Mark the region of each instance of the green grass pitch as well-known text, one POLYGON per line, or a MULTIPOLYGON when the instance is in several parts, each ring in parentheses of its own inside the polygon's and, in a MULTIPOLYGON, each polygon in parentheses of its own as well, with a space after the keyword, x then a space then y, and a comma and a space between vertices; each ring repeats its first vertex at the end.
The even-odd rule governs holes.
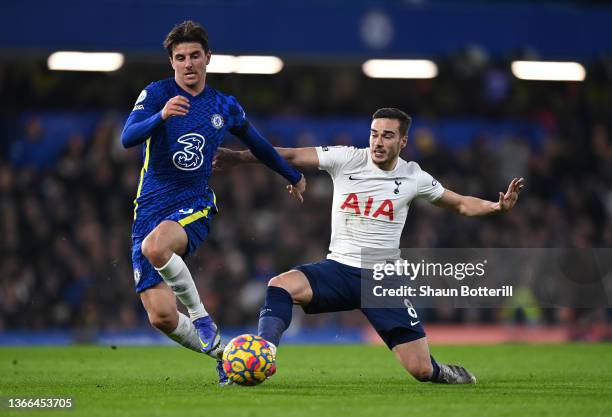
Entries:
POLYGON ((0 348, 0 397, 72 397, 76 405, 72 410, 0 410, 0 415, 13 416, 182 416, 284 416, 338 416, 343 417, 366 416, 556 416, 612 416, 612 344, 570 345, 434 346, 431 351, 440 361, 463 364, 477 375, 478 384, 474 386, 447 386, 416 382, 403 370, 390 352, 383 347, 361 345, 305 346, 281 346, 277 362, 279 370, 274 377, 257 387, 217 387, 213 360, 181 348, 165 347, 102 347, 0 348))

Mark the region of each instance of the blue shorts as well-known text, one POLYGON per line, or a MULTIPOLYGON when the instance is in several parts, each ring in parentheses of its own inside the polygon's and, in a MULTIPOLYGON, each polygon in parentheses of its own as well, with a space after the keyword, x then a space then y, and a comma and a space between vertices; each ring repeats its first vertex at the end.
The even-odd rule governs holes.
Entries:
POLYGON ((199 247, 209 234, 210 224, 212 218, 216 213, 216 207, 212 207, 204 201, 191 202, 192 205, 178 210, 156 221, 151 223, 151 230, 147 233, 141 236, 132 235, 132 259, 136 292, 139 293, 160 283, 163 279, 142 253, 141 248, 142 243, 148 234, 160 223, 165 220, 175 221, 182 226, 187 234, 188 240, 187 248, 183 258, 194 252, 199 247))
POLYGON ((293 268, 304 273, 310 284, 313 294, 310 304, 302 308, 308 314, 314 314, 359 309, 363 313, 390 350, 397 345, 413 341, 425 337, 425 332, 420 320, 413 309, 401 308, 361 308, 361 293, 362 269, 342 264, 333 260, 327 259, 319 262, 301 265, 293 268))

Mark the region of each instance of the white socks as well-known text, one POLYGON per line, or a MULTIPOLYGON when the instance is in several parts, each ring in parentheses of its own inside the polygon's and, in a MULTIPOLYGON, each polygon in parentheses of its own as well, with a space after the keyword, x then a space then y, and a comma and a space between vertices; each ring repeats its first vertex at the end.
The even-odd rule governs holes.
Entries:
MULTIPOLYGON (((166 335, 174 341, 183 346, 198 353, 202 353, 199 336, 197 331, 192 321, 185 315, 178 311, 178 324, 175 330, 166 335)), ((216 348, 206 354, 214 359, 219 360, 222 358, 223 351, 225 347, 225 343, 221 342, 216 348)))
MULTIPOLYGON (((195 320, 202 317, 209 316, 201 301, 195 284, 187 266, 181 257, 174 253, 169 261, 161 268, 155 268, 174 293, 179 300, 188 310, 191 320, 195 320)), ((179 318, 179 325, 176 330, 181 326, 179 318)))
POLYGON ((202 353, 200 346, 198 333, 190 319, 182 313, 178 312, 179 315, 177 328, 167 336, 181 345, 191 350, 202 353))
POLYGON ((198 332, 189 318, 179 311, 179 324, 173 332, 168 335, 168 337, 180 345, 199 353, 203 353, 200 347, 200 337, 198 336, 198 332))

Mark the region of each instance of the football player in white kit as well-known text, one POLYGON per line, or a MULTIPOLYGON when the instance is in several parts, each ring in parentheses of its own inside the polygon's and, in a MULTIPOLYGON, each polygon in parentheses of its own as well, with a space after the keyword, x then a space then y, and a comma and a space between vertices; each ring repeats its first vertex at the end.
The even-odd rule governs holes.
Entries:
MULTIPOLYGON (((265 302, 260 314, 258 334, 276 347, 284 331, 290 326, 293 304, 298 304, 309 314, 360 309, 407 371, 419 381, 460 384, 473 384, 477 379, 462 366, 438 364, 430 354, 423 326, 413 308, 362 308, 361 300, 362 249, 399 249, 400 239, 410 204, 416 198, 422 198, 438 206, 449 209, 466 216, 479 216, 508 211, 514 206, 523 187, 523 179, 513 179, 505 193, 500 192, 498 201, 494 202, 458 194, 445 188, 415 162, 403 160, 398 156, 407 143, 407 134, 412 119, 400 109, 382 108, 374 113, 370 131, 370 148, 342 147, 277 148, 278 152, 297 168, 318 168, 329 173, 334 183, 330 252, 324 261, 298 266, 269 280, 265 302)), ((218 170, 232 165, 258 161, 247 151, 220 150, 214 164, 218 170)))

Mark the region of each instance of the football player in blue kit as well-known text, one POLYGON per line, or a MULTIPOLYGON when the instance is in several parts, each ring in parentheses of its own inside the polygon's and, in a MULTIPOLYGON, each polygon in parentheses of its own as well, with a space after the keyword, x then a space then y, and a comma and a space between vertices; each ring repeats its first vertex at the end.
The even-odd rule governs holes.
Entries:
POLYGON ((183 258, 196 250, 208 235, 212 217, 217 213, 215 194, 208 184, 213 156, 228 131, 242 140, 256 157, 285 178, 291 186, 293 197, 301 201, 306 185, 303 175, 287 163, 250 123, 237 100, 210 87, 206 82, 206 68, 212 58, 207 33, 202 26, 192 21, 186 21, 175 26, 164 41, 175 77, 151 83, 140 94, 122 132, 121 141, 126 148, 142 144, 143 162, 135 201, 132 255, 135 284, 152 325, 178 343, 190 349, 210 355, 217 360, 217 369, 222 383, 225 378, 219 359, 222 352, 219 330, 206 310, 183 258), (186 307, 189 317, 177 311, 176 297, 186 307))

